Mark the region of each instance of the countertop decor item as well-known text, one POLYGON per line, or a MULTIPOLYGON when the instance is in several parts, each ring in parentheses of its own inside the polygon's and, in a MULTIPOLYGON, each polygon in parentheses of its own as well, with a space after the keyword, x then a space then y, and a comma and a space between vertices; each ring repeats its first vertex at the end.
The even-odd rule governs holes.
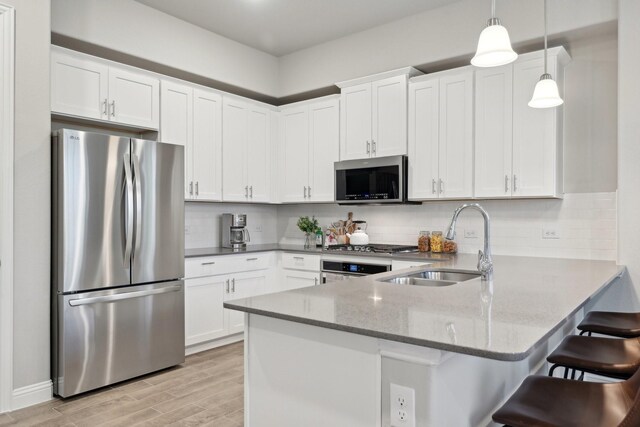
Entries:
POLYGON ((298 220, 297 225, 299 229, 305 233, 305 248, 309 248, 315 244, 315 237, 316 231, 320 228, 318 221, 315 217, 302 216, 298 220))

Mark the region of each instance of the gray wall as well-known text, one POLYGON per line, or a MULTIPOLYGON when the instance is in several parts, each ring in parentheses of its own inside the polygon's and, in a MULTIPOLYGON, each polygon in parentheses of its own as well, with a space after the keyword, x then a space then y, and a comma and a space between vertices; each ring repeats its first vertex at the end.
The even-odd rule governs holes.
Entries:
POLYGON ((50 109, 49 96, 50 0, 1 0, 16 8, 15 127, 14 281, 14 389, 48 380, 50 376, 49 358, 50 228, 50 109))

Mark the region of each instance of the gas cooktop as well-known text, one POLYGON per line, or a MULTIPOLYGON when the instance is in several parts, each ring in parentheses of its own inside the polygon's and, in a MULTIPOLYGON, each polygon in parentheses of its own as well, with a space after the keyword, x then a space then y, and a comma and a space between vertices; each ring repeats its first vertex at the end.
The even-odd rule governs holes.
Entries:
POLYGON ((417 252, 418 248, 417 246, 382 244, 356 245, 349 245, 344 244, 340 245, 333 245, 326 248, 327 251, 336 252, 364 252, 388 254, 411 252, 417 252))

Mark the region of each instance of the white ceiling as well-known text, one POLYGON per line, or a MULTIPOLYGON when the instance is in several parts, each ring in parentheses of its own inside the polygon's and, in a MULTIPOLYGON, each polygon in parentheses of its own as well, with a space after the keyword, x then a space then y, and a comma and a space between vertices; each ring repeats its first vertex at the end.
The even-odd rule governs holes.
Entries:
POLYGON ((281 56, 311 46, 348 35, 417 13, 460 0, 187 0, 135 0, 141 3, 218 34, 276 56, 281 56))

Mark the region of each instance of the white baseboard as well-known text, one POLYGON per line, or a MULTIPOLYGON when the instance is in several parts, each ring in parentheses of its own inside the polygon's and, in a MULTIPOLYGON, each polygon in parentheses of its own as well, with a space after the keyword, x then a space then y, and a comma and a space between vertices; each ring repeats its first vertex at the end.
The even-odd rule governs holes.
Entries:
POLYGON ((185 355, 187 356, 204 351, 219 347, 237 342, 238 342, 244 339, 244 333, 240 333, 215 340, 193 345, 185 348, 185 355))
POLYGON ((12 394, 12 400, 11 409, 12 411, 44 402, 48 401, 52 399, 52 384, 51 380, 42 382, 15 389, 12 394))

